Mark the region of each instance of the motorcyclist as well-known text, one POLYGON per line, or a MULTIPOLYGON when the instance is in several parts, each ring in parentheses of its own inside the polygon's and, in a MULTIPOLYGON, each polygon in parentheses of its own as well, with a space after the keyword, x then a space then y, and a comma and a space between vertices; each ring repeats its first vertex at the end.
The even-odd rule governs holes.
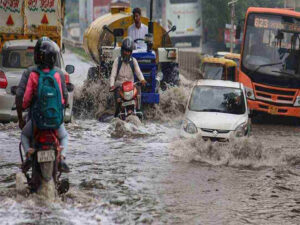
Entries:
MULTIPOLYGON (((31 113, 29 112, 26 124, 24 127, 25 122, 22 117, 22 109, 24 110, 28 108, 30 109, 35 103, 34 99, 37 94, 38 83, 39 81, 39 76, 38 69, 44 72, 48 72, 53 69, 55 70, 54 78, 56 80, 60 90, 62 99, 61 100, 63 104, 67 104, 67 97, 65 83, 63 76, 61 76, 61 71, 57 71, 55 67, 54 67, 58 53, 57 50, 58 48, 56 44, 47 37, 43 37, 38 40, 35 46, 34 51, 34 61, 37 66, 36 68, 30 68, 27 72, 24 73, 19 85, 17 92, 16 100, 19 120, 19 124, 20 128, 23 128, 21 135, 21 142, 24 149, 26 156, 26 161, 21 165, 24 172, 30 168, 32 164, 32 159, 31 155, 35 152, 31 145, 31 141, 33 137, 34 125, 32 118, 30 118, 31 113), (23 94, 23 99, 21 102, 20 98, 23 94)), ((65 162, 65 157, 68 145, 68 135, 64 126, 64 124, 61 124, 57 131, 57 133, 60 145, 59 148, 61 151, 61 157, 59 160, 59 170, 63 172, 68 172, 70 171, 68 166, 65 162)))
POLYGON ((136 59, 132 57, 132 52, 134 47, 134 43, 132 39, 130 37, 126 37, 123 41, 121 47, 121 56, 115 59, 112 68, 110 80, 110 91, 114 91, 115 103, 116 109, 115 113, 115 117, 117 117, 119 113, 121 104, 121 97, 119 93, 120 88, 123 82, 130 81, 134 81, 134 73, 140 81, 143 86, 146 85, 146 82, 136 59))

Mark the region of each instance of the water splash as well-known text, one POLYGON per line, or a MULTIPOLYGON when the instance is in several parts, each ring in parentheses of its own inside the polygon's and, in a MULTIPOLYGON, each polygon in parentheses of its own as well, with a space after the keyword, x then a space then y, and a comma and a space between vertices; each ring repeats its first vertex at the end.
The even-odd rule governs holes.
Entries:
POLYGON ((111 137, 116 138, 128 137, 132 138, 136 138, 156 135, 159 131, 155 125, 148 125, 150 126, 145 125, 140 121, 138 117, 134 116, 130 116, 128 117, 127 117, 126 121, 121 120, 118 118, 113 119, 112 123, 110 125, 107 130, 111 137))
MULTIPOLYGON (((74 101, 74 111, 76 116, 83 118, 98 118, 105 114, 109 114, 112 115, 114 111, 114 101, 113 94, 109 92, 109 80, 103 79, 104 80, 92 81, 86 81, 82 87, 76 91, 74 101)), ((177 119, 183 115, 186 106, 192 83, 181 76, 181 81, 180 86, 176 87, 170 87, 165 91, 160 91, 160 102, 158 105, 150 106, 144 106, 144 115, 147 120, 165 121, 169 121, 177 119)))
POLYGON ((253 168, 280 166, 292 166, 300 162, 300 155, 297 153, 285 152, 281 149, 273 148, 265 148, 262 142, 252 137, 248 138, 234 138, 228 142, 222 143, 218 142, 204 141, 201 136, 194 138, 177 140, 170 145, 170 149, 172 150, 172 155, 176 157, 177 159, 189 162, 195 161, 216 166, 223 166, 253 168))

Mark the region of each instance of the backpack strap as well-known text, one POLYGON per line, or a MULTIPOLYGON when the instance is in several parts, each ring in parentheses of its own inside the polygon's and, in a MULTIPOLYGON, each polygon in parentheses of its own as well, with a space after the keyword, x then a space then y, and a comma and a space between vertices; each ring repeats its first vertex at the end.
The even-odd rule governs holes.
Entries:
POLYGON ((119 75, 120 70, 122 65, 122 60, 120 55, 118 58, 117 74, 115 79, 116 81, 119 75))

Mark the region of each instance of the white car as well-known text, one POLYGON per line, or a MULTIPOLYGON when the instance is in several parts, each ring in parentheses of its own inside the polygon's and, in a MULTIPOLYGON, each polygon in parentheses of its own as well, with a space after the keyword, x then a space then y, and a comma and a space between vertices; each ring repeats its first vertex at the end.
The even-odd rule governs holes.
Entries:
MULTIPOLYGON (((37 40, 16 40, 12 41, 7 41, 4 45, 0 54, 0 122, 17 121, 17 112, 15 109, 15 96, 13 93, 16 89, 22 76, 23 71, 30 66, 34 65, 34 47, 37 41, 37 40)), ((57 58, 56 66, 64 72, 68 91, 68 106, 65 111, 65 122, 70 122, 72 118, 73 98, 74 86, 71 82, 69 75, 74 72, 74 66, 68 64, 65 69, 62 56, 59 49, 58 50, 59 54, 57 58)))
POLYGON ((229 81, 215 80, 200 80, 193 88, 188 102, 181 130, 181 136, 188 137, 194 137, 201 135, 204 139, 208 139, 220 141, 226 141, 233 137, 242 137, 248 135, 250 128, 250 121, 248 117, 248 110, 244 87, 241 83, 229 81))

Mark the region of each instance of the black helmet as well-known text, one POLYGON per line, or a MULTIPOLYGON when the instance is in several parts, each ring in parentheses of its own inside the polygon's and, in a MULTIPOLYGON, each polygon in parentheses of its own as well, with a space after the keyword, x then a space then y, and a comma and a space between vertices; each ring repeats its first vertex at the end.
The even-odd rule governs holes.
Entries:
POLYGON ((53 68, 55 64, 58 51, 57 50, 58 47, 55 42, 54 42, 47 37, 41 37, 37 42, 34 49, 34 60, 35 64, 44 68, 48 67, 48 68, 52 69, 53 68))
POLYGON ((124 62, 129 62, 131 57, 132 52, 134 47, 134 43, 130 37, 126 37, 122 42, 121 51, 121 56, 124 62), (126 51, 130 52, 130 55, 124 54, 124 51, 126 51))

